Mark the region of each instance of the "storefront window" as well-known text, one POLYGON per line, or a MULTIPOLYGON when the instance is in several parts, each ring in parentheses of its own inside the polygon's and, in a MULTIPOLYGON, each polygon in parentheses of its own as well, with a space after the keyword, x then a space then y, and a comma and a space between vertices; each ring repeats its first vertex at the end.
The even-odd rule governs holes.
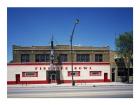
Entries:
POLYGON ((22 72, 22 77, 38 77, 38 72, 22 72))
POLYGON ((101 71, 90 71, 90 76, 101 76, 101 71))
MULTIPOLYGON (((73 76, 80 76, 80 71, 73 71, 73 76)), ((68 71, 68 76, 72 76, 72 71, 68 71)))

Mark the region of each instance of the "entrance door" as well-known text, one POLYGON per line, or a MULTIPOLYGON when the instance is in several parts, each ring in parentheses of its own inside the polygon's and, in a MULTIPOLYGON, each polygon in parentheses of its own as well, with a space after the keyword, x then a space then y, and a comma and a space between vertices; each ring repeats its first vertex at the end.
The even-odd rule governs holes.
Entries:
POLYGON ((115 80, 115 73, 112 73, 112 82, 116 81, 115 80))
POLYGON ((48 83, 50 83, 54 82, 59 84, 61 82, 60 79, 60 71, 46 71, 46 79, 48 83))
POLYGON ((108 80, 108 73, 104 73, 104 82, 107 82, 108 80))
POLYGON ((19 84, 20 82, 20 74, 16 74, 16 84, 19 84))
POLYGON ((55 83, 56 81, 56 74, 51 74, 50 77, 51 83, 55 83))
POLYGON ((115 68, 112 68, 112 82, 116 81, 115 80, 115 68))

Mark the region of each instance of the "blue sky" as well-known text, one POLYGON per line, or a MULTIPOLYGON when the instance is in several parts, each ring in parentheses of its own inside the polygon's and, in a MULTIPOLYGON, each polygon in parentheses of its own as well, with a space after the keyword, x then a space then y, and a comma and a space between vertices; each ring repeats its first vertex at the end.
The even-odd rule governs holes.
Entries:
POLYGON ((69 39, 70 41, 70 36, 72 32, 73 26, 76 18, 79 18, 80 22, 77 26, 75 32, 73 41, 74 45, 93 46, 109 46, 113 51, 115 48, 115 43, 114 41, 115 37, 115 33, 117 37, 120 33, 132 31, 133 29, 133 8, 8 8, 7 11, 7 27, 8 43, 7 41, 8 49, 8 61, 12 60, 12 45, 30 46, 34 46, 36 45, 38 46, 43 45, 41 46, 49 45, 51 39, 52 33, 53 35, 55 40, 55 44, 70 44, 69 39))

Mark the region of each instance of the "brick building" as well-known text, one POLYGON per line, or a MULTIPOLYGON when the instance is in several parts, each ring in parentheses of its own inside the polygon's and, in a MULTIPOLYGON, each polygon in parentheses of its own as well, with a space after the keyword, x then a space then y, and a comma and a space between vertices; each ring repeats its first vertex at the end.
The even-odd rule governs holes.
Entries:
POLYGON ((76 83, 84 83, 105 82, 110 82, 111 80, 111 75, 110 56, 110 51, 109 47, 102 47, 82 46, 73 46, 73 57, 71 57, 71 53, 70 46, 68 45, 55 45, 53 48, 53 65, 51 65, 52 63, 51 64, 52 51, 51 46, 33 46, 29 47, 19 46, 13 45, 13 59, 12 61, 8 63, 8 79, 7 83, 10 84, 38 84, 59 83, 71 83, 72 81, 72 75, 71 58, 73 58, 73 78, 76 83))

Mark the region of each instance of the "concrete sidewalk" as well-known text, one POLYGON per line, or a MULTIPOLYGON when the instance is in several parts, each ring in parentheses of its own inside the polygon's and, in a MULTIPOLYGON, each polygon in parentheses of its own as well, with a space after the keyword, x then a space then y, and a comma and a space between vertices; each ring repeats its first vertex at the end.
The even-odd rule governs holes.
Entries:
MULTIPOLYGON (((7 87, 70 87, 73 85, 70 83, 60 84, 52 83, 50 84, 23 84, 11 85, 7 85, 7 87)), ((108 82, 106 83, 77 83, 75 84, 76 88, 78 86, 94 86, 92 87, 97 86, 125 86, 132 85, 134 84, 130 84, 119 82, 108 82)))

